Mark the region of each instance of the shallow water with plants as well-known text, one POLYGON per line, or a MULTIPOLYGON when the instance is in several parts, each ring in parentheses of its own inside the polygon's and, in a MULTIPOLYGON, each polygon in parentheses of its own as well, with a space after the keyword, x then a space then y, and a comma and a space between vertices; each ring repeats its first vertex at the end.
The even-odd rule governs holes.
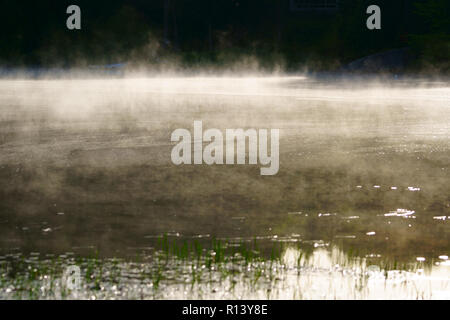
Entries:
POLYGON ((154 78, 43 80, 0 80, 0 87, 0 299, 229 299, 450 299, 450 231, 449 156, 450 90, 447 82, 436 82, 413 79, 318 79, 302 77, 160 77, 154 78), (195 120, 202 120, 204 128, 280 129, 280 170, 275 176, 261 176, 258 165, 174 165, 171 161, 171 133, 178 128, 192 129, 195 120), (67 268, 73 266, 80 272, 79 289, 67 288, 67 268))
POLYGON ((26 256, 19 254, 10 254, 2 257, 1 266, 2 280, 0 287, 1 299, 287 299, 395 299, 400 297, 406 299, 446 299, 449 291, 448 261, 442 258, 434 263, 425 263, 421 260, 411 263, 398 264, 394 261, 385 260, 370 256, 364 257, 352 256, 336 247, 319 248, 315 245, 300 245, 300 243, 272 242, 270 247, 259 247, 258 243, 268 245, 267 241, 247 240, 213 240, 209 242, 195 240, 178 242, 176 238, 164 236, 159 239, 155 248, 147 248, 134 257, 120 258, 102 258, 96 253, 86 257, 70 253, 59 255, 48 254, 42 257, 37 252, 26 256), (77 285, 67 285, 70 275, 65 270, 76 265, 79 271, 77 285), (370 264, 374 259, 376 264, 370 264))

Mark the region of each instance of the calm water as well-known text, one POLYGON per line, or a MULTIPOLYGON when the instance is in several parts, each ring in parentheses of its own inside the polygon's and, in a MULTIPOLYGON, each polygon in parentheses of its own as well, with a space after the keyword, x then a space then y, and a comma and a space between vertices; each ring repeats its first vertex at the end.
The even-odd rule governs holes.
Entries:
POLYGON ((61 274, 65 265, 80 265, 84 281, 77 298, 286 298, 290 299, 325 298, 450 298, 450 195, 449 190, 450 138, 450 87, 448 83, 411 80, 385 80, 321 81, 299 77, 247 78, 177 78, 162 77, 146 79, 79 80, 0 80, 0 263, 1 267, 0 298, 59 298, 58 294, 49 294, 46 285, 61 274), (177 128, 193 129, 193 120, 203 120, 203 128, 231 128, 280 129, 280 170, 276 176, 260 176, 258 166, 172 165, 170 158, 171 149, 170 134, 177 128), (212 244, 213 239, 220 239, 230 249, 236 244, 258 242, 258 249, 251 249, 262 258, 252 262, 231 259, 235 253, 229 250, 223 254, 229 257, 212 268, 205 257, 219 253, 212 244), (163 251, 157 243, 163 234, 177 243, 200 241, 204 256, 184 258, 163 251), (274 246, 279 249, 279 259, 271 259, 274 246), (163 254, 170 255, 162 265, 159 260, 163 254))

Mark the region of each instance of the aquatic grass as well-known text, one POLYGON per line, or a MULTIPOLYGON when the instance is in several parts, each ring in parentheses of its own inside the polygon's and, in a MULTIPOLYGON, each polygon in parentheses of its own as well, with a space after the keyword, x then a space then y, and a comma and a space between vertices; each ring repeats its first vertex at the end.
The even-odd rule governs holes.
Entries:
MULTIPOLYGON (((340 286, 347 286, 350 294, 356 297, 365 297, 370 295, 368 287, 370 283, 367 265, 370 261, 357 257, 351 258, 337 249, 311 248, 300 243, 296 244, 272 241, 266 242, 218 239, 204 240, 182 240, 163 235, 156 242, 156 247, 149 253, 134 255, 127 259, 111 258, 100 258, 97 251, 87 257, 62 255, 49 258, 31 258, 20 255, 7 257, 9 260, 0 261, 0 271, 3 276, 0 282, 0 298, 24 299, 123 298, 140 299, 144 298, 159 299, 167 296, 170 292, 176 296, 191 297, 266 297, 310 298, 318 294, 314 290, 319 275, 335 274, 336 279, 342 278, 340 286), (82 286, 80 293, 69 292, 61 282, 61 275, 66 267, 75 264, 81 268, 82 286), (316 253, 329 257, 331 265, 328 267, 314 264, 316 253)), ((419 298, 430 296, 433 292, 418 285, 414 288, 408 281, 400 281, 402 277, 412 271, 422 269, 423 265, 378 259, 378 264, 383 272, 386 283, 399 280, 397 287, 410 296, 419 298), (403 275, 391 272, 405 270, 403 275)), ((320 285, 329 298, 340 298, 340 290, 333 281, 320 280, 320 285)))

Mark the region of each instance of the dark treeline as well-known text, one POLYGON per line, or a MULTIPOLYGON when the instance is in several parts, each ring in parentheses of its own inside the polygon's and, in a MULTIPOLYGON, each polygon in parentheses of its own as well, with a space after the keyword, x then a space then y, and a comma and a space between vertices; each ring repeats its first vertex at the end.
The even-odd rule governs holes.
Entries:
POLYGON ((62 67, 108 63, 129 62, 154 64, 173 56, 186 65, 221 64, 239 59, 243 56, 251 56, 269 67, 281 62, 289 71, 306 66, 313 69, 333 69, 360 57, 388 49, 409 47, 416 56, 415 66, 437 66, 441 69, 448 70, 450 35, 450 1, 446 0, 340 0, 338 10, 323 10, 293 11, 289 0, 279 1, 267 0, 57 0, 25 1, 21 0, 2 0, 0 10, 0 65, 8 67, 21 66, 57 66, 62 67), (82 29, 74 31, 66 29, 66 8, 71 4, 80 5, 82 14, 82 29), (366 26, 366 8, 372 4, 380 5, 382 14, 382 30, 368 30, 366 26))

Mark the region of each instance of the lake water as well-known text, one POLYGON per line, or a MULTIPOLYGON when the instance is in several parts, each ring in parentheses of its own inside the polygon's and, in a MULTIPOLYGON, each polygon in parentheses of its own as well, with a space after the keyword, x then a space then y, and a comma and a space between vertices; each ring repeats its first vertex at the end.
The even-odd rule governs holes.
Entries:
POLYGON ((56 298, 60 293, 51 291, 47 285, 60 276, 67 265, 79 265, 82 275, 82 289, 68 297, 85 298, 283 298, 287 299, 450 298, 450 191, 450 87, 448 82, 362 78, 333 80, 302 77, 164 77, 147 78, 68 80, 0 80, 0 298, 56 298), (174 165, 171 161, 171 133, 179 127, 192 131, 194 120, 201 120, 204 128, 280 129, 280 169, 276 176, 262 176, 256 165, 174 165), (178 246, 191 248, 182 255, 178 246), (227 257, 211 261, 210 255, 227 257), (248 245, 248 251, 233 250, 248 245))

